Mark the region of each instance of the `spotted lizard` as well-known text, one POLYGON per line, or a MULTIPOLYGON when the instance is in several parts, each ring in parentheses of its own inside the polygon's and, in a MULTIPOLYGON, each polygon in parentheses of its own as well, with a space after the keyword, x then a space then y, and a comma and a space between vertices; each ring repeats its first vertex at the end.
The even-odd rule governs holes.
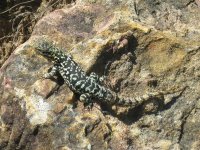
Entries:
POLYGON ((86 73, 73 59, 71 55, 67 54, 66 54, 59 48, 54 44, 52 42, 46 41, 44 40, 37 43, 35 46, 36 51, 43 56, 49 60, 53 61, 53 67, 51 67, 51 71, 48 73, 44 74, 44 78, 50 78, 58 73, 60 73, 60 74, 64 80, 64 81, 73 92, 80 95, 80 101, 82 101, 86 106, 92 104, 93 99, 97 99, 101 101, 103 101, 111 105, 126 106, 135 107, 148 100, 157 97, 163 96, 163 95, 172 93, 171 91, 151 92, 147 93, 142 96, 137 97, 133 97, 129 99, 119 98, 118 94, 105 87, 103 84, 103 77, 99 77, 96 73, 93 72, 88 75, 86 73))

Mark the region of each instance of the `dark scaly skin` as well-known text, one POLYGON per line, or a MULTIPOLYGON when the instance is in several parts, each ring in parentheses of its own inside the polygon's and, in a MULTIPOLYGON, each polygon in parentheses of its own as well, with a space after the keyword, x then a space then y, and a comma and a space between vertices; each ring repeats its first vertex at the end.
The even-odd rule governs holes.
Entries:
POLYGON ((74 93, 80 94, 80 100, 86 104, 90 104, 92 102, 92 98, 96 98, 100 100, 104 101, 109 104, 114 105, 126 106, 135 107, 139 105, 145 101, 156 97, 162 97, 166 94, 169 94, 177 92, 173 90, 171 91, 148 93, 140 97, 134 97, 130 99, 127 99, 119 98, 116 93, 103 86, 101 83, 102 78, 98 77, 99 76, 92 72, 88 77, 86 74, 78 64, 74 61, 70 55, 65 54, 57 47, 53 44, 47 41, 40 41, 35 47, 38 52, 43 56, 52 61, 54 64, 50 72, 44 75, 45 78, 49 78, 59 72, 60 74, 63 78, 65 82, 74 93))
POLYGON ((101 100, 104 100, 108 102, 112 100, 114 98, 112 93, 111 91, 100 84, 101 80, 95 73, 91 73, 89 77, 86 74, 78 64, 74 61, 70 55, 67 55, 63 53, 60 49, 56 47, 51 43, 44 41, 43 41, 36 46, 36 50, 42 55, 50 60, 54 62, 54 64, 50 72, 44 75, 45 78, 49 78, 59 72, 63 78, 65 82, 74 93, 80 94, 80 100, 88 104, 91 100, 91 98, 97 98, 101 100))

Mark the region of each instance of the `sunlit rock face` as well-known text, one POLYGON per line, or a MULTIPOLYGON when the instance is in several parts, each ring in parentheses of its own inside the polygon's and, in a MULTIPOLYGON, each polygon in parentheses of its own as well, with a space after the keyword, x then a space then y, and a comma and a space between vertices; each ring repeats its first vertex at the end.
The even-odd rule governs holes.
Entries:
POLYGON ((164 2, 156 1, 126 1, 106 0, 102 1, 82 0, 77 0, 76 4, 56 10, 48 14, 38 21, 30 39, 15 50, 1 68, 0 73, 0 149, 67 149, 77 150, 82 149, 110 149, 114 150, 137 149, 186 149, 190 148, 199 149, 200 141, 199 133, 200 83, 200 70, 199 21, 200 15, 197 3, 186 1, 169 1, 164 2), (47 72, 52 63, 37 53, 32 45, 44 38, 52 41, 66 53, 70 53, 75 61, 88 73, 93 71, 100 75, 106 75, 107 86, 122 97, 133 97, 143 95, 147 92, 164 90, 176 87, 188 87, 182 92, 166 95, 162 101, 154 100, 147 102, 136 108, 111 106, 96 99, 92 110, 85 110, 82 103, 78 101, 80 95, 74 95, 72 91, 64 84, 63 79, 59 76, 54 79, 43 79, 42 75, 47 72))

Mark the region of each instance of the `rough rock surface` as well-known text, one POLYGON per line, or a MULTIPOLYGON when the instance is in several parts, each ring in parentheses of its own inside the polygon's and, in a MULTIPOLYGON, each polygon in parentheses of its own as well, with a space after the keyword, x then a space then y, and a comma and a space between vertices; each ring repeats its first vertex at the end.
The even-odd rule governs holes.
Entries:
POLYGON ((195 1, 181 0, 176 1, 168 0, 164 2, 157 0, 153 2, 148 0, 142 1, 134 1, 106 0, 102 1, 88 0, 78 0, 75 5, 57 10, 45 16, 37 23, 30 39, 15 50, 2 67, 0 71, 0 149, 31 149, 35 150, 52 149, 72 150, 87 149, 110 149, 114 150, 137 149, 200 149, 200 124, 199 120, 200 108, 200 45, 199 6, 195 1), (46 72, 51 64, 47 60, 35 53, 34 49, 27 46, 33 44, 38 38, 48 38, 57 43, 67 53, 71 53, 77 63, 79 63, 86 72, 96 71, 99 75, 106 74, 109 87, 120 95, 126 97, 133 97, 137 95, 142 95, 147 91, 156 91, 168 89, 172 87, 181 87, 188 86, 183 92, 167 95, 162 103, 153 101, 133 109, 105 105, 97 102, 91 111, 84 110, 83 106, 59 77, 55 80, 41 79, 42 74, 46 72))

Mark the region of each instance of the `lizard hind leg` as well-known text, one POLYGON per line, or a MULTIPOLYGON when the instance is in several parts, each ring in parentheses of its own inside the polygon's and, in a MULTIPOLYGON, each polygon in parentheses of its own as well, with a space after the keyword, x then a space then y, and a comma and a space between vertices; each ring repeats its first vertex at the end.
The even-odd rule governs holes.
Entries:
POLYGON ((92 108, 93 104, 91 97, 89 93, 84 93, 86 94, 81 94, 79 100, 80 98, 80 101, 84 103, 84 106, 85 108, 90 110, 92 108))
POLYGON ((99 77, 96 73, 92 72, 89 77, 90 79, 95 80, 93 81, 101 84, 104 82, 105 76, 103 76, 99 77))

